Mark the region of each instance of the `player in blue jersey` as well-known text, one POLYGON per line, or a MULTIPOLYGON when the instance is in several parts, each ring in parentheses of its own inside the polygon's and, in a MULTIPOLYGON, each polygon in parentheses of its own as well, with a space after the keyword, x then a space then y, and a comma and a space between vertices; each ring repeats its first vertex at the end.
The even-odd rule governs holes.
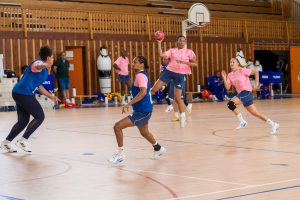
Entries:
POLYGON ((24 73, 21 79, 14 87, 12 91, 12 96, 16 103, 17 109, 18 121, 12 128, 9 134, 6 138, 0 145, 1 148, 8 152, 14 153, 18 151, 13 147, 12 142, 20 133, 22 131, 26 128, 26 129, 23 135, 20 139, 16 141, 15 145, 19 147, 26 152, 32 152, 28 146, 28 139, 32 134, 42 123, 45 117, 43 110, 41 106, 35 97, 35 93, 37 90, 44 95, 56 103, 58 99, 46 90, 41 84, 48 79, 48 69, 50 69, 53 63, 53 57, 52 50, 48 46, 44 46, 40 48, 39 54, 40 58, 36 60, 29 64, 24 73), (30 115, 34 116, 31 122, 30 120, 30 115))
POLYGON ((132 68, 135 73, 135 77, 132 84, 130 89, 133 99, 122 108, 122 114, 127 112, 131 105, 133 109, 133 113, 119 121, 114 125, 114 130, 116 137, 117 143, 119 148, 117 152, 109 161, 110 162, 116 164, 122 163, 125 159, 124 149, 123 144, 123 129, 134 126, 137 126, 141 134, 148 142, 152 144, 154 149, 154 153, 151 159, 157 159, 166 152, 166 149, 158 144, 152 134, 148 129, 148 121, 150 120, 153 108, 153 106, 150 91, 150 81, 146 71, 144 70, 148 69, 148 66, 146 58, 142 56, 138 56, 133 59, 133 64, 132 68))

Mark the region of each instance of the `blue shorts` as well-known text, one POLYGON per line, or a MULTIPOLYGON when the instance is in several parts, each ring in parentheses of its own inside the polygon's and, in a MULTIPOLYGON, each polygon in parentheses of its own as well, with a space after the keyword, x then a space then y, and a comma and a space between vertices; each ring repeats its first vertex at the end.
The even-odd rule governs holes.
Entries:
POLYGON ((172 80, 175 87, 179 89, 183 89, 184 87, 184 78, 185 76, 186 75, 177 73, 167 70, 168 69, 164 70, 159 78, 159 80, 163 81, 164 83, 168 83, 172 80))
POLYGON ((243 104, 246 108, 247 107, 253 104, 253 97, 252 92, 244 90, 242 91, 236 95, 243 104))
POLYGON ((119 74, 118 79, 121 83, 125 83, 130 81, 130 76, 128 75, 120 75, 119 74))
POLYGON ((151 117, 152 113, 153 112, 133 112, 132 114, 127 117, 135 124, 133 125, 137 126, 139 128, 144 125, 147 124, 151 117))
POLYGON ((65 77, 61 78, 58 78, 59 86, 60 90, 68 90, 70 87, 70 82, 69 77, 65 77))
MULTIPOLYGON (((169 90, 168 94, 169 98, 174 100, 174 83, 172 79, 170 82, 169 90)), ((181 98, 184 99, 185 99, 186 95, 185 94, 185 82, 183 82, 182 93, 181 98)))

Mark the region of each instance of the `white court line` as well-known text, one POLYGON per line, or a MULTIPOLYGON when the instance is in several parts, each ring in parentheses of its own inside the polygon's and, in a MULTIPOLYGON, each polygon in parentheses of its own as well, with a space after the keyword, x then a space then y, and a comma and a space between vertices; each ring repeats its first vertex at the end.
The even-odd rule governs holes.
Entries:
POLYGON ((199 194, 195 195, 191 195, 183 196, 175 198, 165 199, 166 200, 174 200, 194 198, 198 197, 211 195, 215 194, 219 194, 221 193, 233 191, 247 189, 252 188, 256 188, 264 186, 274 185, 284 183, 295 181, 300 181, 300 178, 294 178, 296 179, 292 179, 280 181, 267 183, 255 185, 250 185, 243 187, 235 188, 233 189, 223 190, 212 192, 199 194))
POLYGON ((248 184, 247 184, 231 182, 227 181, 218 180, 203 178, 188 176, 184 176, 173 174, 158 172, 154 171, 140 170, 137 169, 123 168, 129 171, 142 172, 150 173, 155 174, 163 175, 168 176, 172 176, 174 177, 185 178, 199 180, 212 182, 223 183, 235 185, 246 186, 252 186, 248 184))

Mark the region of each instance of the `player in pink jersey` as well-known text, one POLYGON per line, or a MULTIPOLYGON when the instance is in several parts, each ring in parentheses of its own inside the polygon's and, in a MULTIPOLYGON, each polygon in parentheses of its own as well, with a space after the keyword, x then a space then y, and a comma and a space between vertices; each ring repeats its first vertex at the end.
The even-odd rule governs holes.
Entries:
POLYGON ((196 61, 196 57, 195 53, 191 50, 185 47, 186 43, 186 38, 182 35, 177 38, 177 48, 172 48, 165 52, 162 51, 161 43, 162 41, 158 41, 158 49, 160 57, 167 58, 171 59, 167 67, 163 72, 152 88, 151 92, 153 94, 165 85, 171 80, 173 81, 175 90, 174 89, 175 97, 175 102, 179 105, 180 119, 180 127, 184 127, 186 123, 186 114, 185 116, 186 107, 182 99, 182 90, 184 86, 184 78, 186 74, 191 74, 191 67, 197 66, 196 61))
POLYGON ((121 50, 121 55, 114 63, 114 67, 116 70, 118 74, 118 79, 121 84, 122 106, 123 105, 125 105, 125 91, 126 85, 129 90, 130 85, 130 79, 128 67, 129 63, 129 60, 127 56, 127 52, 125 50, 121 50))
POLYGON ((234 113, 239 119, 240 123, 236 129, 240 129, 246 127, 248 123, 244 120, 242 115, 236 105, 243 104, 246 109, 254 116, 266 122, 270 125, 272 129, 271 134, 275 134, 279 128, 279 124, 274 122, 259 112, 257 110, 253 103, 252 87, 250 81, 249 76, 254 74, 255 80, 255 84, 254 89, 258 88, 259 82, 258 71, 245 68, 240 65, 241 61, 239 60, 244 58, 240 58, 232 58, 230 61, 231 72, 227 75, 223 69, 222 73, 222 77, 224 81, 224 85, 228 91, 232 85, 235 88, 238 94, 229 101, 227 105, 230 110, 234 112, 234 113))

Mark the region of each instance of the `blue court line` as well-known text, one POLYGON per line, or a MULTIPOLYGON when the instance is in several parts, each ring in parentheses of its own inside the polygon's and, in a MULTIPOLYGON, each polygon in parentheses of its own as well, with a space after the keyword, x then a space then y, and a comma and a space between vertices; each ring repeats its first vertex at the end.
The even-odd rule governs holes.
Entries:
POLYGON ((299 188, 300 186, 300 185, 295 185, 297 186, 292 186, 281 188, 274 189, 262 191, 258 192, 245 194, 241 195, 234 196, 222 198, 220 199, 215 199, 218 200, 222 200, 233 199, 235 198, 248 196, 260 194, 272 192, 276 191, 285 190, 291 189, 294 188, 299 188))
POLYGON ((25 199, 21 199, 13 197, 12 197, 1 195, 0 194, 0 199, 2 200, 3 197, 5 200, 23 200, 25 199))

